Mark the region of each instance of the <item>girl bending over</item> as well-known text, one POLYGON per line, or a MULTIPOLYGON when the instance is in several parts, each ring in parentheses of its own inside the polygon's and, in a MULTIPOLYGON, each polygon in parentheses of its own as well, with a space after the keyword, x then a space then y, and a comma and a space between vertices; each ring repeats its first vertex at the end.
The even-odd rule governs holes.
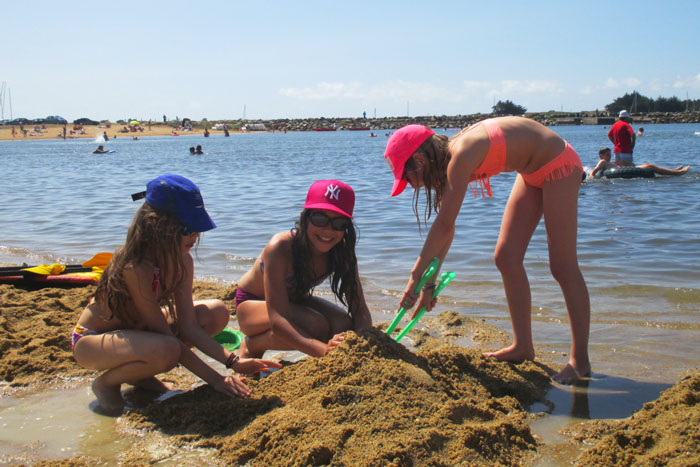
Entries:
POLYGON ((414 293, 414 289, 433 257, 445 258, 454 236, 456 220, 470 182, 474 182, 473 190, 476 197, 478 190, 491 196, 490 177, 502 172, 518 172, 517 176, 504 212, 495 253, 495 262, 501 273, 513 328, 514 342, 510 347, 486 354, 502 360, 515 361, 533 359, 535 354, 531 331, 531 303, 530 288, 523 261, 531 236, 544 215, 549 249, 550 270, 562 289, 570 320, 572 343, 568 365, 554 379, 567 384, 590 374, 588 351, 590 308, 588 291, 578 265, 576 248, 577 226, 577 198, 583 171, 579 157, 569 144, 554 132, 533 120, 517 117, 504 117, 485 120, 465 130, 450 140, 421 125, 409 125, 395 132, 388 142, 385 157, 395 177, 392 196, 400 194, 408 183, 414 188, 414 211, 418 219, 418 190, 424 186, 427 199, 427 218, 433 212, 437 213, 400 302, 408 308, 418 303, 430 310, 433 284, 427 284, 418 298, 414 293))

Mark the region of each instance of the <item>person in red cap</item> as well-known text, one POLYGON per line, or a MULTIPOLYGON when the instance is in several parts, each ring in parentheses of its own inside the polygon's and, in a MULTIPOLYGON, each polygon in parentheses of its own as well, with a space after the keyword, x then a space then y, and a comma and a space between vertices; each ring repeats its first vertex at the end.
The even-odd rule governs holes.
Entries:
POLYGON ((400 302, 400 306, 432 309, 434 303, 431 299, 433 284, 426 284, 419 297, 413 294, 418 282, 434 257, 444 260, 454 236, 456 220, 470 183, 474 182, 473 193, 492 196, 490 177, 502 172, 518 172, 505 209, 494 257, 502 276, 513 329, 514 341, 511 346, 485 355, 508 361, 532 360, 535 354, 531 331, 531 301, 530 288, 523 262, 527 246, 540 220, 544 216, 549 248, 550 270, 563 291, 572 330, 572 345, 568 365, 553 378, 564 383, 571 383, 590 374, 588 347, 590 316, 589 294, 578 264, 576 248, 577 224, 577 198, 583 170, 580 158, 567 142, 554 132, 534 120, 520 117, 502 117, 484 120, 463 131, 450 140, 421 125, 409 125, 396 131, 388 141, 385 156, 394 176, 392 196, 400 194, 409 183, 414 189, 414 212, 419 223, 418 198, 420 187, 424 188, 427 197, 426 222, 432 213, 436 215, 400 302))
POLYGON ((100 279, 93 297, 78 319, 71 341, 74 357, 82 367, 103 371, 93 382, 92 389, 102 410, 109 414, 120 414, 125 406, 120 387, 123 383, 158 391, 165 391, 171 388, 156 378, 157 374, 167 372, 179 363, 198 376, 218 391, 230 396, 246 397, 250 394, 249 388, 234 373, 224 377, 189 349, 194 346, 215 360, 239 373, 254 373, 280 367, 276 362, 242 358, 226 350, 211 337, 221 331, 229 321, 229 310, 221 300, 193 300, 193 260, 190 250, 199 242, 200 233, 217 227, 206 211, 198 186, 180 175, 165 174, 149 182, 146 191, 131 196, 134 201, 145 197, 145 202, 137 211, 128 231, 125 245, 118 249, 100 279))
POLYGON ((351 187, 339 180, 318 180, 311 185, 299 218, 292 230, 279 233, 271 238, 251 268, 239 281, 235 299, 237 319, 241 330, 246 336, 241 345, 241 357, 261 357, 266 350, 297 350, 312 356, 322 356, 342 343, 346 330, 359 330, 371 327, 372 321, 359 278, 355 251, 356 233, 352 220, 355 196, 351 187), (312 294, 314 288, 328 278, 331 289, 338 301, 347 307, 347 311, 337 305, 312 294))

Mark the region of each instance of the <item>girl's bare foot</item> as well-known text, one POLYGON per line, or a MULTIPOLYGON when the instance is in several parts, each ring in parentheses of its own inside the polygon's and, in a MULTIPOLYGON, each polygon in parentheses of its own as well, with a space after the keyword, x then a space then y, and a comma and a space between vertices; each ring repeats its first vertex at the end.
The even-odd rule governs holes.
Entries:
POLYGON ((170 383, 166 383, 161 381, 154 376, 153 377, 147 378, 134 382, 133 386, 150 391, 163 393, 174 389, 174 385, 170 383))
POLYGON ((572 363, 568 363, 565 368, 551 378, 554 380, 562 384, 574 384, 580 380, 586 378, 590 377, 591 371, 590 365, 587 365, 582 368, 576 369, 572 363))
POLYGON ((101 380, 102 376, 95 378, 92 384, 92 390, 96 397, 99 405, 107 415, 118 415, 122 413, 124 409, 124 401, 121 394, 121 385, 107 385, 101 380))
POLYGON ((250 340, 247 335, 241 342, 239 349, 239 356, 241 359, 246 358, 262 358, 264 352, 258 353, 251 351, 250 346, 250 340))
POLYGON ((533 348, 516 348, 513 344, 512 346, 493 352, 485 352, 483 355, 487 357, 493 357, 501 361, 520 362, 534 359, 535 353, 533 348))

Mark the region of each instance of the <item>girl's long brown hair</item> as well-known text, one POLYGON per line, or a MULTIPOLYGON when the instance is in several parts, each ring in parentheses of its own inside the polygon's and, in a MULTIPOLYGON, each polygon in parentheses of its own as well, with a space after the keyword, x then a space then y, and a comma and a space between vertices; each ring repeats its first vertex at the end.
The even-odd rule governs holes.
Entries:
POLYGON ((111 313, 110 319, 116 317, 122 321, 133 325, 139 323, 140 319, 130 300, 130 294, 124 279, 124 271, 128 268, 133 268, 146 259, 153 260, 154 266, 160 269, 159 288, 157 298, 161 306, 167 308, 170 315, 176 321, 173 299, 174 291, 185 278, 185 266, 181 248, 181 241, 183 234, 183 225, 175 216, 144 203, 136 213, 128 230, 126 241, 116 252, 98 283, 95 294, 95 300, 109 309, 111 313))
MULTIPOLYGON (((357 295, 357 261, 355 251, 356 240, 357 236, 354 225, 351 221, 344 234, 342 240, 330 250, 328 260, 328 267, 331 289, 340 302, 348 307, 348 312, 353 316, 355 305, 355 299, 357 295)), ((310 215, 313 210, 309 209, 304 209, 295 225, 296 234, 292 237, 292 246, 294 289, 294 299, 302 299, 311 295, 314 287, 314 282, 319 278, 314 276, 310 261, 311 257, 311 247, 306 233, 310 215)))
MULTIPOLYGON (((447 179, 447 167, 450 161, 450 154, 448 148, 449 139, 444 135, 433 134, 425 141, 419 147, 416 152, 420 152, 425 157, 427 164, 425 164, 423 174, 423 183, 427 199, 424 211, 424 222, 426 225, 433 212, 438 213, 442 197, 444 193, 447 179)), ((420 189, 418 187, 414 192, 413 207, 419 228, 421 227, 421 223, 418 210, 420 189)), ((404 172, 411 171, 415 171, 417 167, 412 157, 407 160, 405 165, 404 172)))

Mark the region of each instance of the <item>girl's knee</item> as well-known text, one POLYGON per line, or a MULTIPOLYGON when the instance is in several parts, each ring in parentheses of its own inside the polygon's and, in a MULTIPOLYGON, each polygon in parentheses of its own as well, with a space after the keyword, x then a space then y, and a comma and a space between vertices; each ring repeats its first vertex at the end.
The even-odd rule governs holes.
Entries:
POLYGON ((152 348, 151 356, 154 366, 158 368, 158 373, 169 371, 179 363, 183 344, 178 338, 171 336, 163 336, 160 343, 152 348))
POLYGON ((230 317, 230 312, 224 301, 218 300, 208 300, 205 304, 197 306, 202 306, 197 314, 198 324, 210 335, 215 335, 228 325, 230 317))
POLYGON ((550 260, 550 271, 554 279, 560 284, 567 283, 581 275, 577 261, 554 261, 550 260))
POLYGON ((497 267, 502 273, 511 271, 520 270, 523 265, 523 259, 519 255, 515 255, 510 253, 504 249, 496 250, 494 253, 494 262, 497 267))
POLYGON ((353 321, 350 315, 343 314, 337 317, 331 325, 330 332, 331 336, 348 330, 353 329, 353 321))
POLYGON ((330 338, 331 334, 331 326, 329 321, 325 317, 321 316, 318 316, 313 319, 305 323, 306 331, 313 337, 317 339, 322 341, 326 341, 330 338))

